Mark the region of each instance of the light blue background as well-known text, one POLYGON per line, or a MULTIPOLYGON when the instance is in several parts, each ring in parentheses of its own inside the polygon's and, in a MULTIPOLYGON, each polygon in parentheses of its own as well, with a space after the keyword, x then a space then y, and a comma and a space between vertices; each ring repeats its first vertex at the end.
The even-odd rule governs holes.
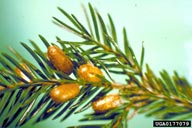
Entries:
MULTIPOLYGON (((52 16, 57 17, 67 22, 65 18, 61 14, 56 7, 59 6, 71 13, 73 13, 84 23, 86 23, 81 6, 81 4, 87 5, 90 1, 94 7, 96 7, 105 19, 107 22, 107 13, 111 14, 117 28, 119 40, 122 40, 122 27, 126 26, 129 40, 137 55, 139 57, 141 49, 141 42, 144 41, 145 51, 146 49, 145 62, 149 64, 154 71, 158 74, 158 71, 165 69, 171 73, 175 69, 182 75, 186 77, 190 82, 192 77, 192 25, 192 18, 191 14, 192 10, 192 0, 113 0, 108 1, 100 0, 51 0, 0 0, 0 51, 8 51, 4 49, 10 46, 19 49, 23 50, 19 43, 20 41, 27 42, 29 38, 39 43, 40 47, 42 44, 38 38, 38 34, 42 34, 45 38, 51 42, 55 42, 55 36, 61 37, 67 40, 72 40, 77 38, 74 35, 60 28, 52 23, 52 16)), ((134 128, 143 127, 148 128, 152 127, 152 119, 144 117, 143 115, 139 115, 130 121, 129 127, 134 128)), ((59 125, 58 122, 50 121, 44 122, 33 127, 33 128, 44 127, 55 127, 59 126, 64 127, 67 125, 75 124, 79 115, 78 115, 59 125)))

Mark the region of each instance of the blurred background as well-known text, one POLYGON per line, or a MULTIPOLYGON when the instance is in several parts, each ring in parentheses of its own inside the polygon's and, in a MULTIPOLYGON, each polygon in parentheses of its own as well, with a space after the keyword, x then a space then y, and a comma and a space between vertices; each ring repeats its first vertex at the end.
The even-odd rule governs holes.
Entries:
MULTIPOLYGON (((68 22, 57 9, 58 6, 71 13, 75 14, 81 22, 86 23, 81 5, 87 6, 89 1, 102 15, 107 23, 107 13, 110 13, 115 23, 118 33, 119 42, 121 45, 122 35, 122 29, 125 25, 127 29, 128 37, 132 47, 135 50, 136 56, 140 56, 142 41, 144 42, 145 52, 145 63, 149 64, 156 74, 163 69, 166 69, 171 75, 175 69, 180 75, 181 75, 186 77, 191 83, 192 73, 192 32, 192 19, 191 15, 192 9, 192 1, 190 0, 147 0, 113 0, 109 1, 97 0, 48 0, 0 0, 0 52, 8 52, 8 47, 12 47, 25 53, 19 42, 23 42, 27 43, 29 39, 31 39, 38 43, 39 46, 43 45, 38 37, 39 34, 43 35, 49 42, 55 42, 55 37, 57 36, 67 40, 74 40, 75 36, 67 31, 64 30, 52 23, 52 16, 57 17, 62 20, 68 22)), ((59 123, 59 121, 54 121, 48 120, 44 122, 34 125, 33 128, 48 127, 57 127, 63 128, 69 125, 74 125, 82 115, 75 115, 63 123, 59 123)), ((148 128, 152 127, 153 118, 147 118, 142 115, 138 115, 129 122, 129 127, 132 128, 144 127, 148 128)), ((29 124, 22 127, 23 128, 27 128, 33 124, 29 124)))

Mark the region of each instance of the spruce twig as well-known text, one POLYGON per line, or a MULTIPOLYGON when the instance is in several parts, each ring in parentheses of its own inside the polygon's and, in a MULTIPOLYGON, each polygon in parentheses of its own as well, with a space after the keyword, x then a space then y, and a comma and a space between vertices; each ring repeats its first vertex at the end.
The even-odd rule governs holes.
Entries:
POLYGON ((153 116, 159 119, 187 119, 192 118, 192 88, 189 82, 184 77, 180 77, 176 71, 172 77, 164 70, 160 72, 160 77, 157 77, 147 64, 145 73, 142 69, 144 64, 144 47, 142 46, 140 61, 136 58, 135 54, 128 40, 126 29, 123 27, 123 38, 124 50, 120 50, 114 22, 110 14, 108 14, 109 26, 109 30, 106 24, 100 13, 93 8, 91 4, 88 4, 88 11, 84 6, 84 10, 88 24, 88 30, 78 19, 75 15, 67 13, 66 11, 61 8, 57 8, 73 25, 69 25, 55 17, 53 17, 55 23, 69 30, 82 38, 80 42, 67 41, 57 37, 57 43, 49 43, 41 34, 39 36, 43 43, 47 48, 52 45, 57 45, 72 59, 74 67, 73 73, 72 75, 68 75, 56 69, 50 61, 45 52, 47 51, 42 51, 35 41, 30 40, 32 47, 30 47, 24 43, 20 44, 26 49, 33 60, 28 60, 15 50, 11 48, 13 56, 3 53, 0 55, 0 64, 4 67, 0 69, 0 118, 2 121, 0 127, 8 127, 21 126, 28 122, 31 118, 35 118, 35 124, 49 118, 58 119, 62 122, 63 121, 73 114, 81 113, 91 107, 91 103, 102 97, 111 93, 115 90, 118 95, 120 95, 123 101, 119 106, 103 113, 98 113, 94 112, 86 115, 80 121, 84 121, 107 120, 107 122, 103 124, 82 125, 70 127, 83 128, 88 127, 109 128, 114 127, 126 128, 128 120, 133 117, 137 113, 143 113, 147 116, 153 116), (75 98, 63 103, 57 103, 50 99, 49 91, 53 88, 64 83, 73 83, 76 82, 81 86, 80 94, 75 98), (79 79, 78 73, 78 68, 84 63, 91 63, 97 66, 105 73, 105 77, 98 76, 101 80, 99 83, 91 83, 79 79), (125 77, 125 83, 118 84, 113 75, 123 77, 125 77), (15 69, 17 69, 25 75, 23 78, 15 69), (135 110, 133 114, 131 114, 131 110, 135 110), (27 67, 22 67, 23 63, 27 67))

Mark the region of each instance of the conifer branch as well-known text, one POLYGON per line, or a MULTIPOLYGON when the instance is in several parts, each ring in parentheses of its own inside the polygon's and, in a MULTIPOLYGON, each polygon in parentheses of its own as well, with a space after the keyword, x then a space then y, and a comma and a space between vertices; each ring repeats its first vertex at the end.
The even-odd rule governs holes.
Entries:
POLYGON ((11 48, 13 55, 9 55, 5 53, 1 53, 0 60, 1 67, 0 72, 0 118, 2 121, 0 127, 9 127, 22 126, 34 117, 36 123, 40 122, 49 118, 65 121, 69 116, 83 112, 90 108, 94 109, 92 113, 85 115, 83 119, 79 119, 81 122, 86 121, 105 120, 109 121, 103 124, 82 125, 76 126, 76 128, 95 127, 102 127, 109 128, 113 127, 126 128, 128 124, 128 120, 134 117, 135 113, 143 113, 147 116, 153 116, 159 119, 188 119, 192 118, 192 88, 190 84, 184 77, 180 77, 176 71, 172 77, 164 70, 160 72, 160 78, 155 75, 148 65, 146 65, 146 72, 143 71, 144 59, 144 48, 142 44, 140 61, 137 59, 133 50, 130 45, 125 28, 123 28, 123 38, 124 50, 120 49, 114 22, 111 16, 108 13, 109 26, 108 30, 106 23, 99 12, 94 9, 90 3, 87 10, 84 6, 84 10, 88 24, 88 29, 78 19, 75 15, 71 14, 60 8, 57 9, 73 24, 69 25, 53 16, 54 23, 69 30, 82 38, 80 42, 68 41, 57 37, 57 43, 49 43, 42 35, 38 35, 47 49, 51 47, 61 49, 58 55, 66 57, 65 60, 72 65, 72 74, 61 67, 59 58, 50 57, 48 53, 40 48, 35 41, 30 40, 31 46, 24 43, 20 44, 26 49, 33 60, 29 60, 23 57, 21 53, 11 48), (59 100, 55 101, 49 93, 54 89, 64 84, 70 84, 75 83, 79 85, 80 90, 75 97, 73 93, 74 90, 68 91, 64 90, 68 95, 72 95, 73 98, 61 103, 59 100), (92 81, 85 79, 89 76, 81 76, 79 72, 82 64, 93 68, 91 74, 95 78, 92 81), (118 84, 113 75, 123 77, 125 77, 125 82, 118 84), (98 107, 97 105, 93 106, 93 103, 97 104, 101 100, 111 105, 104 104, 101 109, 93 107, 98 107), (116 94, 110 95, 110 94, 116 90, 116 94), (132 109, 135 112, 131 113, 132 109), (56 61, 60 64, 54 63, 56 61), (114 102, 117 104, 112 104, 114 102))

